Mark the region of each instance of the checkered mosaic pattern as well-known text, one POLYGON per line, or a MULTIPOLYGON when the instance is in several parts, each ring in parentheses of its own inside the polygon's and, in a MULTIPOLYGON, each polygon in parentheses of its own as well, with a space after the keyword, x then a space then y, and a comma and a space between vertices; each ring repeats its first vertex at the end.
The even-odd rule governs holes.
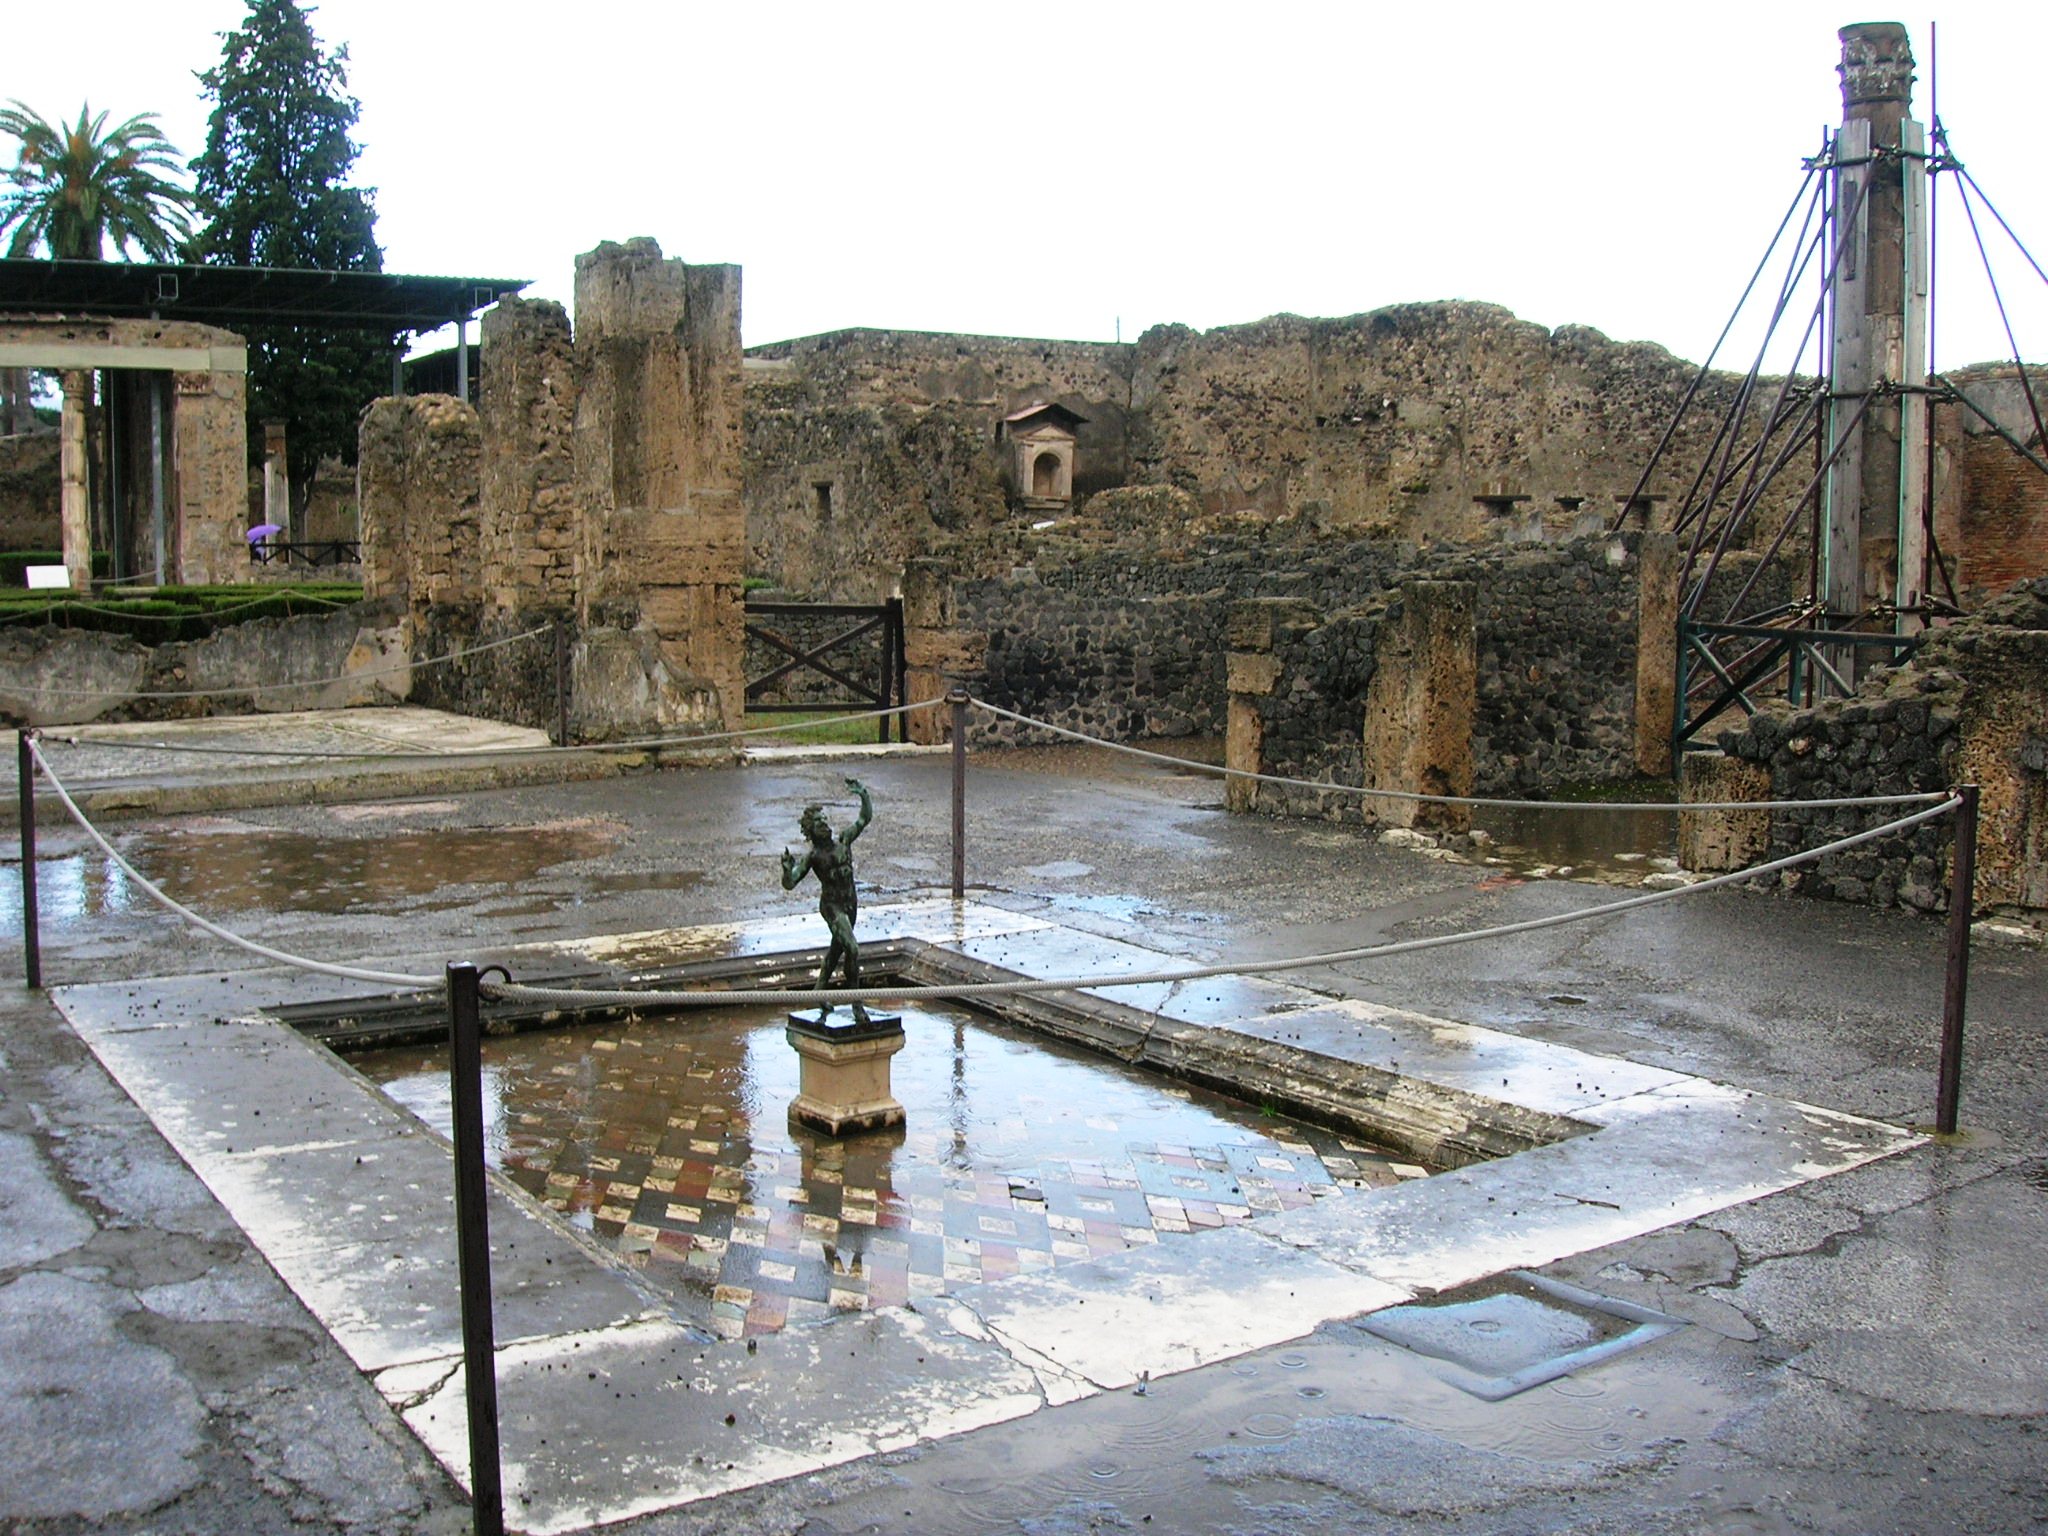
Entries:
POLYGON ((1032 1155, 1032 1116, 1047 1111, 1028 1097, 992 1120, 985 1111, 1002 1084, 976 1085, 980 1115, 967 1127, 911 1102, 909 1130, 835 1141, 786 1122, 785 1104, 748 1072, 748 1029, 683 1029, 659 1021, 485 1042, 500 1106, 491 1160, 532 1195, 613 1247, 719 1334, 735 1338, 1022 1274, 1303 1206, 1344 1189, 1383 1186, 1432 1171, 1385 1150, 1270 1119, 1217 1096, 1146 1080, 1132 1104, 1090 1102, 1084 1130, 1099 1157, 1032 1155), (1161 1120, 1208 1131, 1201 1144, 1130 1139, 1161 1120), (1164 1103, 1166 1115, 1146 1112, 1143 1095, 1164 1103))

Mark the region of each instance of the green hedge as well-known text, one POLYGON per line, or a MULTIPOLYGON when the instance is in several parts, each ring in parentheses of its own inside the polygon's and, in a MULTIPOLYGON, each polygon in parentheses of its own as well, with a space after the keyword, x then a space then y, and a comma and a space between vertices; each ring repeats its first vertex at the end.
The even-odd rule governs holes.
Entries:
POLYGON ((132 598, 112 591, 81 599, 66 592, 0 588, 0 627, 44 624, 125 635, 145 644, 197 640, 230 626, 252 620, 331 612, 362 600, 361 585, 346 583, 307 583, 291 586, 231 586, 165 587, 132 598))

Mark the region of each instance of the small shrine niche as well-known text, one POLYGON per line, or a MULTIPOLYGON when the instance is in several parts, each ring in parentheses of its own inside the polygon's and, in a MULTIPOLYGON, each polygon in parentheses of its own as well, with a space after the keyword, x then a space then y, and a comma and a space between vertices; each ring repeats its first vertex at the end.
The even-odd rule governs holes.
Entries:
POLYGON ((1072 505, 1076 429, 1088 419, 1058 404, 1035 403, 1005 417, 1001 425, 1001 438, 1007 449, 1006 476, 1016 502, 1028 511, 1060 511, 1072 505))

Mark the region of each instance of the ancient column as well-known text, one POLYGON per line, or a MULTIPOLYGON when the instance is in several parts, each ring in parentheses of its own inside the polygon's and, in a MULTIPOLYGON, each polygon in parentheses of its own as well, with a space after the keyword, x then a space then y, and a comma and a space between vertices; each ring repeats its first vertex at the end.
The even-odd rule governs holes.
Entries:
MULTIPOLYGON (((1916 388, 1927 382, 1925 130, 1908 116, 1914 63, 1906 30, 1897 23, 1868 23, 1841 28, 1844 121, 1835 142, 1832 297, 1834 313, 1829 372, 1833 383, 1829 443, 1840 446, 1827 478, 1824 578, 1829 622, 1840 626, 1885 600, 1907 609, 1919 603, 1924 589, 1925 396, 1895 394, 1897 386, 1916 388)), ((1829 658, 1853 683, 1856 658, 1840 650, 1829 658)), ((1896 621, 1900 631, 1919 626, 1911 617, 1896 621)))
POLYGON ((84 593, 91 590, 91 557, 89 475, 87 448, 87 410, 90 394, 90 373, 73 369, 63 374, 60 438, 60 522, 63 557, 72 591, 84 593))

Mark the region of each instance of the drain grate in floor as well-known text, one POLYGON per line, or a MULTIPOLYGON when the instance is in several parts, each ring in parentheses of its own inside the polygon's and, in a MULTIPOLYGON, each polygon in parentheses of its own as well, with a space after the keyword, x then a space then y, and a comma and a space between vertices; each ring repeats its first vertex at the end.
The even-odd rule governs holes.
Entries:
POLYGON ((1364 1319, 1360 1326, 1368 1333, 1437 1362, 1442 1378, 1484 1401, 1498 1401, 1647 1343, 1682 1326, 1680 1319, 1525 1271, 1513 1271, 1430 1301, 1387 1308, 1364 1319))

